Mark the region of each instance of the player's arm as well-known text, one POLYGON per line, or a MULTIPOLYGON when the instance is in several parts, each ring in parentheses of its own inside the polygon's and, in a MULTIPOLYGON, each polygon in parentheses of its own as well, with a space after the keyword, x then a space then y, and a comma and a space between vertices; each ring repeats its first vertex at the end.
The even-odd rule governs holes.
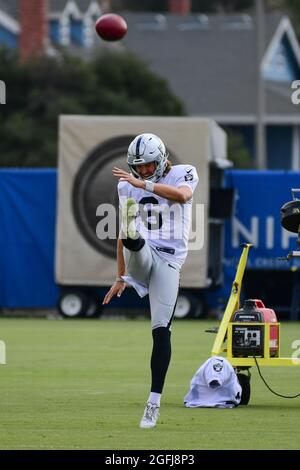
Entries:
MULTIPOLYGON (((172 201, 180 203, 185 203, 189 201, 192 197, 193 193, 190 187, 184 186, 175 187, 167 184, 154 183, 154 194, 172 201)), ((143 189, 146 189, 146 181, 138 179, 131 174, 119 168, 115 167, 113 170, 113 175, 121 179, 121 181, 125 181, 129 182, 132 186, 143 189)))
MULTIPOLYGON (((184 203, 188 202, 192 197, 193 196, 193 192, 192 191, 189 187, 185 186, 175 187, 170 185, 157 183, 154 183, 154 188, 153 192, 157 195, 164 198, 175 202, 184 203)), ((143 183, 145 183, 144 180, 143 183)))
POLYGON ((123 253, 123 244, 120 238, 120 236, 117 241, 117 273, 116 280, 105 297, 102 303, 104 305, 109 303, 112 298, 116 295, 120 297, 125 289, 125 282, 121 280, 121 275, 122 277, 125 273, 125 263, 123 253))

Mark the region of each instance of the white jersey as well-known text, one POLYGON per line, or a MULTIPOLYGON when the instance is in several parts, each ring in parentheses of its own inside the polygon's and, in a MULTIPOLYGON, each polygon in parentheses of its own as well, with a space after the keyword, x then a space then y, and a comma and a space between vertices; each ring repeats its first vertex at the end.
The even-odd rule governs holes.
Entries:
MULTIPOLYGON (((142 189, 134 187, 129 182, 120 182, 118 185, 118 190, 120 205, 122 206, 127 198, 132 197, 140 206, 139 215, 137 219, 137 229, 141 235, 152 249, 156 250, 157 254, 168 261, 177 264, 180 268, 187 256, 189 235, 192 216, 192 199, 184 204, 176 203, 142 189)), ((160 184, 164 184, 176 187, 188 186, 193 192, 199 181, 196 168, 190 165, 176 165, 171 167, 170 171, 157 182, 160 184)))
POLYGON ((184 398, 184 403, 186 407, 208 407, 231 408, 238 406, 241 400, 242 390, 236 374, 232 366, 224 357, 214 356, 207 360, 197 371, 193 377, 190 386, 190 390, 184 398))

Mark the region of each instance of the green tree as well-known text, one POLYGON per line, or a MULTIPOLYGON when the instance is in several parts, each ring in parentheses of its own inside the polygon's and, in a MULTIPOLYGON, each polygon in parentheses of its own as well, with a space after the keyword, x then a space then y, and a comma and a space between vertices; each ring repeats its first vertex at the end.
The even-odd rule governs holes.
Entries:
POLYGON ((298 35, 298 39, 300 36, 300 0, 266 0, 266 5, 269 10, 281 11, 283 14, 287 14, 289 16, 298 35))
POLYGON ((57 59, 44 58, 22 65, 8 51, 0 51, 0 61, 1 79, 5 81, 7 89, 7 104, 0 106, 0 166, 39 167, 55 166, 57 155, 57 136, 58 116, 62 114, 123 115, 184 115, 183 105, 170 90, 166 81, 153 73, 147 65, 131 54, 125 53, 104 53, 91 62, 85 62, 80 59, 65 55, 57 59))
POLYGON ((251 8, 254 4, 254 0, 192 0, 192 8, 193 12, 199 12, 216 13, 214 12, 229 13, 236 12, 251 8))
POLYGON ((249 169, 254 168, 253 160, 251 156, 244 143, 242 135, 237 131, 233 130, 230 128, 226 128, 225 130, 227 134, 228 140, 228 157, 233 163, 235 169, 249 169))
MULTIPOLYGON (((217 11, 220 12, 229 12, 240 11, 252 7, 254 3, 254 0, 191 0, 192 12, 199 12, 212 13, 217 11)), ((169 0, 138 0, 140 1, 132 0, 111 0, 112 8, 119 10, 145 11, 162 12, 168 11, 169 4, 169 0)))
POLYGON ((156 12, 163 11, 167 11, 168 7, 168 0, 130 0, 111 0, 111 4, 113 9, 117 10, 121 10, 144 11, 152 11, 156 12))
POLYGON ((300 21, 300 0, 286 0, 287 5, 291 10, 291 11, 295 17, 296 22, 297 21, 299 27, 300 21))

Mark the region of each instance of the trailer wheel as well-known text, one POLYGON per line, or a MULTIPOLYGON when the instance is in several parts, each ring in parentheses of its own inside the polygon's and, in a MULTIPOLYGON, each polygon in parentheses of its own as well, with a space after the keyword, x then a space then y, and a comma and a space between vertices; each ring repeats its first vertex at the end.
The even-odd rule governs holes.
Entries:
POLYGON ((199 318, 203 316, 204 306, 202 300, 197 298, 196 296, 191 293, 187 291, 181 291, 178 296, 177 302, 174 314, 174 318, 178 319, 193 318, 199 318))
POLYGON ((99 297, 96 292, 90 292, 88 295, 88 307, 86 311, 85 316, 88 318, 96 318, 100 316, 102 312, 102 306, 99 297))
POLYGON ((76 318, 85 316, 88 310, 89 306, 88 296, 82 291, 78 289, 69 289, 63 291, 60 296, 58 303, 58 309, 61 315, 66 318, 76 318))

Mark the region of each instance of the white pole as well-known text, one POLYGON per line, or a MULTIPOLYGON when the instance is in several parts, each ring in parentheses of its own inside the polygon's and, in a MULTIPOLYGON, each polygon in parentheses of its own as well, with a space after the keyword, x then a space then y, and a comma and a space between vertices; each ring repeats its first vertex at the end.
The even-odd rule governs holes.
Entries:
POLYGON ((257 112, 256 135, 256 151, 255 160, 257 169, 264 169, 267 167, 266 148, 266 136, 264 119, 265 115, 265 96, 264 83, 261 66, 262 60, 265 50, 265 9, 264 0, 256 0, 256 27, 257 49, 257 112))

